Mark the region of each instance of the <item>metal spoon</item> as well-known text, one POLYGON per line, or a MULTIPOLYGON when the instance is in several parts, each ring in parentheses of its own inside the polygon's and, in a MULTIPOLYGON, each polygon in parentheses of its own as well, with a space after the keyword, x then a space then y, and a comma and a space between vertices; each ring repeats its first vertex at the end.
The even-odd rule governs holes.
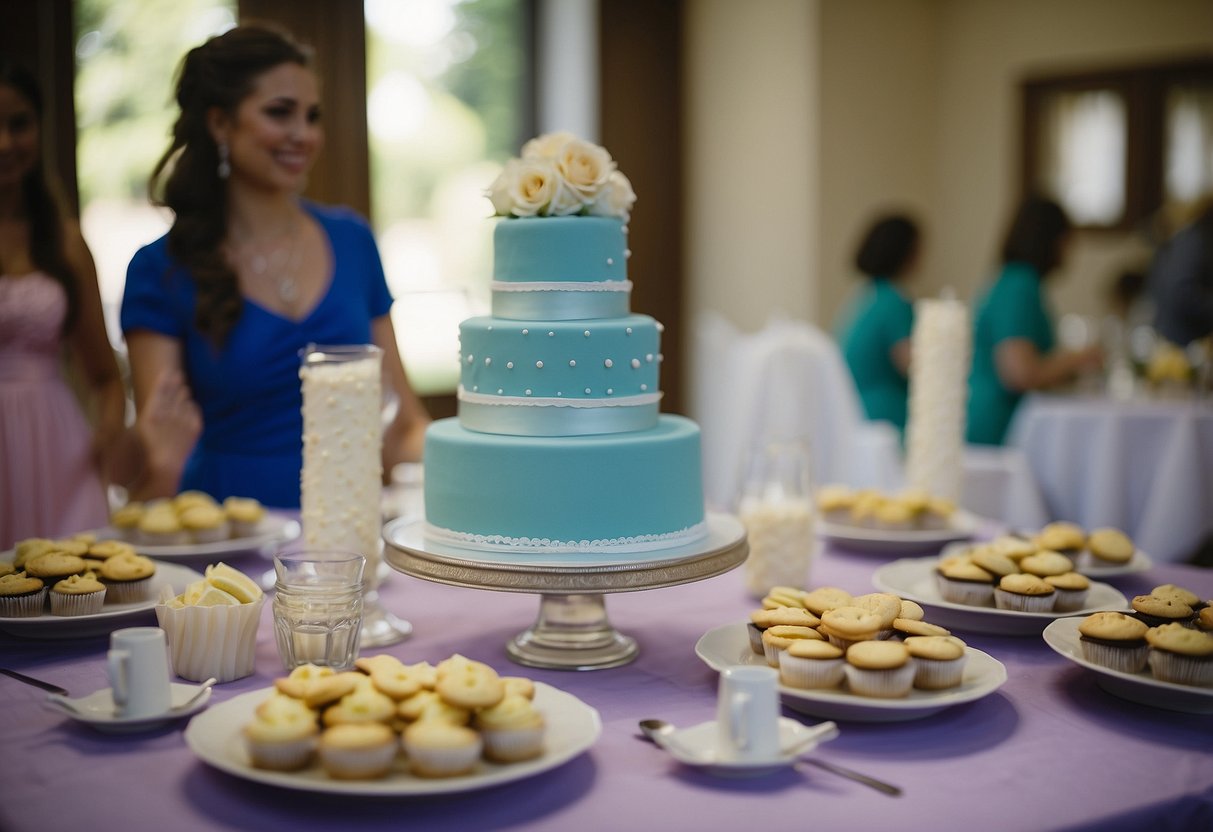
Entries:
POLYGON ((68 691, 63 687, 34 678, 7 668, 0 668, 0 673, 27 684, 37 687, 50 692, 59 694, 64 696, 68 695, 68 691))
MULTIPOLYGON (((846 778, 853 780, 890 796, 901 796, 902 790, 898 787, 852 770, 811 757, 800 757, 797 762, 809 764, 846 778)), ((644 719, 639 722, 639 726, 645 737, 659 746, 664 746, 664 738, 675 730, 675 726, 663 720, 657 719, 644 719)))
POLYGON ((217 682, 216 677, 211 677, 200 684, 198 691, 185 702, 180 705, 171 708, 172 713, 187 710, 192 706, 208 692, 217 682))

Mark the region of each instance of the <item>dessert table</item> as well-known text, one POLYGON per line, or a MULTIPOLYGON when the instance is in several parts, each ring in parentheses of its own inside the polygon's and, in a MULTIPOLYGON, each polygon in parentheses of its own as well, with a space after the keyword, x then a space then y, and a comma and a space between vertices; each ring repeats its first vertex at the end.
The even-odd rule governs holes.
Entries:
POLYGON ((1213 400, 1203 397, 1122 399, 1101 396, 1035 394, 1022 401, 1008 432, 1008 444, 1024 452, 1052 519, 1073 521, 1085 527, 1113 526, 1124 530, 1156 561, 1182 561, 1190 557, 1203 538, 1213 531, 1213 400))
MULTIPOLYGON (((680 765, 662 750, 637 738, 637 720, 656 716, 686 727, 715 717, 716 674, 697 658, 693 647, 706 630, 744 619, 755 603, 745 595, 740 569, 695 584, 612 596, 612 623, 639 641, 640 657, 630 665, 587 673, 522 669, 506 660, 505 645, 535 614, 535 599, 524 594, 459 589, 391 573, 380 590, 385 607, 415 625, 410 640, 379 650, 409 661, 438 660, 457 652, 568 691, 599 711, 604 730, 591 750, 544 774, 479 791, 420 797, 355 797, 275 788, 222 773, 196 758, 183 738, 186 719, 145 733, 107 736, 43 707, 44 692, 0 675, 0 829, 17 832, 98 828, 131 830, 362 829, 690 830, 880 828, 1043 830, 1213 829, 1213 717, 1150 708, 1114 697, 1097 685, 1095 675, 1055 654, 1040 638, 957 633, 1006 665, 1008 681, 983 699, 913 721, 886 723, 839 721, 841 734, 813 754, 899 785, 905 795, 894 799, 815 768, 786 769, 757 779, 724 779, 680 765)), ((64 686, 78 697, 105 686, 105 636, 43 642, 0 633, 0 665, 64 686)), ((857 594, 871 590, 871 573, 887 559, 835 550, 823 552, 813 565, 810 586, 834 584, 857 594)), ((208 708, 270 685, 281 670, 266 603, 258 639, 255 675, 218 686, 208 708)), ((1114 584, 1128 597, 1172 581, 1213 598, 1213 571, 1159 563, 1148 572, 1120 577, 1114 584)), ((251 554, 231 564, 255 576, 269 563, 251 554)), ((786 709, 784 713, 810 725, 818 720, 786 709)))

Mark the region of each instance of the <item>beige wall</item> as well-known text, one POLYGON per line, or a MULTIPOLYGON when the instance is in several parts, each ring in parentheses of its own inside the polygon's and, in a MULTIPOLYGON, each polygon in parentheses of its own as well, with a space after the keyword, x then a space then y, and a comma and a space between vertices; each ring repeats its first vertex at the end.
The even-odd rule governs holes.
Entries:
MULTIPOLYGON (((1017 191, 1019 79, 1029 72, 1119 63, 1213 50, 1213 3, 1208 0, 805 0, 687 0, 686 77, 688 315, 714 308, 745 329, 758 329, 772 312, 829 325, 854 281, 850 261, 857 236, 874 211, 891 206, 913 209, 927 226, 926 250, 916 290, 925 294, 951 284, 967 299, 990 273, 1001 232, 1017 191)), ((1102 282, 1147 252, 1140 243, 1123 235, 1078 238, 1054 296, 1060 310, 1097 312, 1102 282)))

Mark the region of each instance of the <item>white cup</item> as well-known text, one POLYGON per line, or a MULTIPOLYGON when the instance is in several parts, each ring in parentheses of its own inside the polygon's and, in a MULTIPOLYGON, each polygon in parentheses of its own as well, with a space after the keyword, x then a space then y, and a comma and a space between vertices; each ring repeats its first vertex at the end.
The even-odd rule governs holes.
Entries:
POLYGON ((718 756, 723 760, 746 761, 774 759, 780 754, 778 672, 771 667, 745 666, 727 667, 720 675, 718 694, 717 723, 718 756))
POLYGON ((111 635, 110 649, 107 654, 107 672, 112 690, 116 717, 142 717, 153 716, 167 712, 171 706, 168 651, 165 631, 157 627, 133 627, 114 631, 111 635))

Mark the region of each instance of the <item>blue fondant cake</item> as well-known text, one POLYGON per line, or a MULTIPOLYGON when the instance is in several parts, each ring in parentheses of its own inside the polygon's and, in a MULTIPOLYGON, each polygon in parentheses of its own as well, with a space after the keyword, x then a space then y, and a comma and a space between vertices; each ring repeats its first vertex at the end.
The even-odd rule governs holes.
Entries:
POLYGON ((626 279, 626 230, 618 217, 540 217, 499 221, 494 236, 496 266, 492 316, 468 319, 461 324, 459 417, 435 422, 427 433, 425 494, 429 536, 472 548, 566 551, 640 551, 690 543, 705 534, 698 425, 686 418, 659 414, 660 324, 649 316, 627 313, 630 284, 626 279), (568 289, 569 284, 610 285, 608 291, 568 289), (575 318, 564 317, 570 294, 580 307, 575 318), (507 296, 508 313, 501 315, 502 296, 507 296))

